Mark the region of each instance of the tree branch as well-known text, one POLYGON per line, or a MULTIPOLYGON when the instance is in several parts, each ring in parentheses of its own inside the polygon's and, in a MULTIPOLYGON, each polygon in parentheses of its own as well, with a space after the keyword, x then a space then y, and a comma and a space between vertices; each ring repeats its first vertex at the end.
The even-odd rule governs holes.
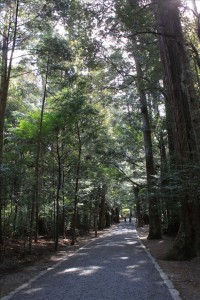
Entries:
POLYGON ((125 172, 114 163, 112 163, 115 168, 116 166, 116 170, 117 168, 119 172, 120 170, 120 174, 121 172, 126 178, 127 179, 134 185, 138 187, 141 187, 141 185, 132 180, 129 176, 127 176, 125 172))

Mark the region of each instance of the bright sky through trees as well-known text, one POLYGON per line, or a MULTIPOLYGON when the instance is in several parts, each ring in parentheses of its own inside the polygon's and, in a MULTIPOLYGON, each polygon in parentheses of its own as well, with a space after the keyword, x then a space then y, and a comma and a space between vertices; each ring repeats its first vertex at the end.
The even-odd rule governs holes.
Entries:
MULTIPOLYGON (((198 11, 199 14, 200 12, 200 0, 196 0, 196 4, 198 11)), ((189 7, 192 8, 193 8, 193 4, 191 3, 194 1, 190 0, 187 0, 186 2, 189 7)))

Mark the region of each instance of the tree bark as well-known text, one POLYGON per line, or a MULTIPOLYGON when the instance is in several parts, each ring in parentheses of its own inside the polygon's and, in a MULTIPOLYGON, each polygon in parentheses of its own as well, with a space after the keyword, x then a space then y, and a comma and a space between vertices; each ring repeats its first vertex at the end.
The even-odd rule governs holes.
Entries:
MULTIPOLYGON (((159 44, 164 73, 164 81, 167 89, 169 105, 171 109, 173 129, 176 168, 181 171, 189 165, 199 162, 200 136, 199 131, 200 127, 199 106, 194 87, 191 73, 190 66, 182 31, 179 13, 179 5, 180 1, 176 0, 170 0, 166 1, 158 0, 152 0, 155 15, 157 30, 159 33, 159 44)), ((200 239, 199 235, 200 227, 200 222, 196 215, 200 215, 200 207, 198 204, 198 192, 195 200, 189 194, 186 190, 181 202, 181 225, 175 242, 173 248, 169 253, 168 257, 172 259, 185 259, 190 258, 198 254, 200 250, 200 239)), ((193 176, 191 172, 191 178, 193 176)))
POLYGON ((81 140, 79 124, 77 124, 77 128, 78 146, 78 158, 76 170, 75 190, 74 203, 73 217, 72 224, 72 236, 71 245, 73 245, 75 244, 76 236, 77 218, 77 210, 78 200, 79 182, 80 172, 81 162, 82 148, 82 144, 81 140))
POLYGON ((37 244, 38 238, 38 231, 39 201, 39 183, 40 185, 39 178, 40 167, 39 164, 40 163, 41 145, 42 132, 43 122, 44 108, 46 99, 47 85, 48 76, 49 70, 49 57, 48 55, 47 62, 46 71, 44 85, 44 89, 43 93, 41 110, 40 115, 40 121, 37 140, 36 148, 35 161, 34 179, 33 186, 32 198, 31 215, 30 222, 29 243, 29 251, 31 254, 32 250, 32 241, 33 235, 34 219, 34 215, 35 217, 35 241, 37 244))
POLYGON ((139 195, 139 189, 138 187, 134 187, 135 202, 136 204, 136 212, 137 226, 139 227, 143 227, 144 224, 141 210, 141 205, 139 195))
POLYGON ((62 176, 62 216, 63 222, 62 226, 63 230, 63 239, 67 238, 66 237, 66 223, 65 219, 66 215, 65 210, 65 192, 64 194, 65 186, 65 173, 63 169, 62 176))
POLYGON ((146 96, 144 91, 143 82, 143 77, 144 79, 142 68, 139 60, 136 53, 134 53, 134 58, 136 66, 137 78, 137 85, 139 96, 141 110, 143 129, 144 145, 145 151, 146 169, 147 179, 149 207, 149 232, 148 239, 158 239, 162 238, 161 228, 160 211, 160 204, 158 198, 154 194, 155 181, 155 177, 156 173, 154 163, 152 146, 151 131, 148 112, 146 96))
POLYGON ((3 207, 2 203, 3 191, 3 176, 2 172, 3 168, 3 153, 4 133, 4 129, 5 111, 7 103, 8 96, 8 92, 12 67, 13 57, 15 49, 16 44, 17 28, 18 24, 19 4, 19 0, 15 0, 15 12, 13 22, 13 28, 11 28, 11 22, 7 20, 11 18, 11 13, 8 8, 8 10, 5 15, 4 24, 3 35, 1 59, 1 68, 0 91, 0 261, 2 256, 1 252, 3 241, 2 218, 2 211, 3 207), (8 57, 9 52, 10 52, 10 56, 8 57), (10 49, 11 46, 11 51, 10 49))
POLYGON ((48 79, 49 71, 49 55, 47 58, 46 71, 44 85, 44 89, 43 93, 41 110, 40 115, 40 119, 39 130, 38 135, 36 152, 35 167, 35 200, 35 205, 36 209, 35 214, 35 218, 36 222, 35 227, 35 241, 37 244, 38 238, 38 229, 39 209, 39 194, 40 187, 39 189, 40 181, 39 179, 40 175, 40 163, 42 135, 43 124, 43 120, 45 105, 47 90, 48 79))
POLYGON ((59 137, 57 137, 57 154, 58 170, 57 183, 56 200, 56 212, 55 229, 55 250, 56 252, 58 248, 59 232, 59 205, 60 193, 62 178, 61 158, 60 154, 59 145, 59 137))
POLYGON ((101 194, 100 198, 101 200, 100 204, 99 219, 99 230, 100 230, 104 229, 105 225, 105 214, 106 210, 105 208, 106 196, 105 198, 106 192, 106 186, 107 185, 103 184, 101 190, 101 194))

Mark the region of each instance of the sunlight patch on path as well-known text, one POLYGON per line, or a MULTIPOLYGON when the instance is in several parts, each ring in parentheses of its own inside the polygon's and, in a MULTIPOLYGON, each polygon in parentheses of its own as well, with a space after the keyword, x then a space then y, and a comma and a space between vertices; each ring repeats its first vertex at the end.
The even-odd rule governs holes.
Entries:
POLYGON ((89 266, 91 267, 84 268, 78 267, 80 268, 70 268, 63 270, 65 271, 59 272, 55 275, 61 275, 67 273, 77 273, 81 276, 85 276, 94 274, 95 273, 101 269, 103 268, 99 266, 89 266))

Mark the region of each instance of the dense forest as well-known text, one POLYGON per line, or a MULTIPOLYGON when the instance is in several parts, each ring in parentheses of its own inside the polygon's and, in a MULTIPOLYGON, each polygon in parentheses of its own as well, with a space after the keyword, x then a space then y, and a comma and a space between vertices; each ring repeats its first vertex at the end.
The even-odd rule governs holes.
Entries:
POLYGON ((36 244, 40 236, 47 236, 53 240, 55 251, 58 247, 59 239, 70 236, 72 246, 76 241, 76 236, 81 232, 108 227, 114 222, 119 222, 119 216, 127 211, 136 217, 138 227, 149 223, 149 239, 161 239, 163 234, 176 236, 173 247, 167 254, 167 258, 183 260, 198 256, 200 252, 200 204, 199 200, 200 140, 200 50, 199 45, 200 33, 198 7, 195 0, 186 1, 174 0, 100 0, 96 1, 72 0, 1 0, 0 5, 0 250, 0 259, 3 260, 9 240, 26 238, 27 244, 24 251, 31 253, 33 240, 36 244))

